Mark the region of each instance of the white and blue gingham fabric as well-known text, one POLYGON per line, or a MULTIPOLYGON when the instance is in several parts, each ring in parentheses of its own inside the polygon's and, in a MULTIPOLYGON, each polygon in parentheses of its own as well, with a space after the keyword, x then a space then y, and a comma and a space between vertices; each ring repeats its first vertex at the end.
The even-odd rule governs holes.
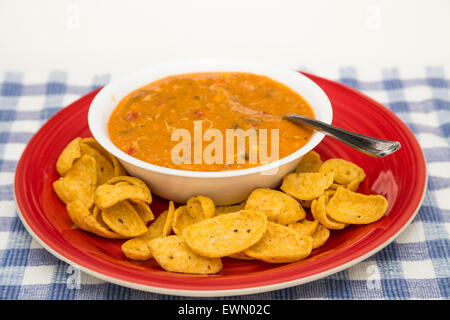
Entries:
MULTIPOLYGON (((394 111, 413 131, 424 151, 427 160, 428 186, 424 203, 410 226, 390 245, 366 260, 348 269, 320 280, 281 290, 252 295, 231 297, 235 299, 450 299, 449 235, 450 225, 450 68, 442 66, 414 68, 357 69, 353 67, 345 67, 334 70, 305 70, 346 84, 365 93, 394 111)), ((184 297, 168 296, 139 291, 108 283, 83 273, 78 274, 76 270, 53 256, 44 249, 27 233, 18 217, 13 194, 13 178, 18 159, 27 143, 40 126, 57 111, 88 92, 107 83, 112 78, 108 75, 83 76, 57 71, 43 74, 16 72, 0 72, 0 299, 188 299, 184 297)))

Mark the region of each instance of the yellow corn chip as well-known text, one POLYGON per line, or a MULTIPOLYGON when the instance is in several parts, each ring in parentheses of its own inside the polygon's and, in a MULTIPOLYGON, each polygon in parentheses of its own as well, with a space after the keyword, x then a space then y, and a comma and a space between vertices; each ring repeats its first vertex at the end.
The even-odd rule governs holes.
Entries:
POLYGON ((204 219, 211 218, 215 215, 215 207, 214 203, 210 198, 203 196, 199 195, 189 199, 186 204, 189 215, 196 221, 200 221, 204 219))
POLYGON ((126 176, 127 174, 126 170, 123 167, 117 159, 117 158, 108 152, 93 138, 85 138, 81 141, 85 144, 89 145, 90 147, 95 149, 102 154, 105 158, 109 159, 114 169, 114 176, 126 176))
POLYGON ((124 200, 116 204, 101 211, 102 218, 106 225, 107 225, 115 232, 126 237, 134 237, 139 236, 143 234, 147 231, 147 228, 142 220, 132 205, 126 200, 124 200))
MULTIPOLYGON (((92 214, 93 216, 102 227, 113 233, 115 233, 116 232, 112 231, 110 227, 104 223, 103 219, 102 218, 101 212, 98 208, 98 207, 94 205, 93 207, 92 214)), ((116 235, 122 238, 126 238, 118 234, 116 235)))
POLYGON ((361 181, 357 180, 356 178, 355 180, 351 182, 347 185, 347 189, 351 191, 356 192, 358 189, 361 181))
POLYGON ((127 184, 142 188, 146 196, 146 200, 145 200, 149 205, 152 201, 152 196, 150 190, 144 181, 141 180, 135 177, 127 176, 117 176, 107 181, 106 184, 115 185, 123 185, 127 184))
POLYGON ((313 217, 317 220, 324 226, 329 229, 339 230, 345 228, 346 224, 337 221, 327 215, 326 210, 326 206, 329 200, 328 195, 325 193, 318 198, 312 201, 311 210, 313 217))
POLYGON ((142 201, 148 203, 149 200, 148 195, 141 187, 133 185, 116 185, 105 184, 98 186, 95 192, 95 202, 98 207, 102 210, 110 207, 116 204, 121 201, 126 200, 133 200, 142 201))
POLYGON ((312 237, 306 235, 302 236, 292 228, 271 222, 268 222, 267 230, 262 238, 256 244, 244 251, 245 254, 253 258, 265 261, 271 263, 285 263, 297 261, 306 258, 310 253, 312 249, 312 237))
POLYGON ((326 228, 323 225, 319 224, 316 230, 312 236, 313 239, 312 248, 315 249, 325 244, 325 243, 328 239, 330 235, 330 231, 326 228))
POLYGON ((164 237, 168 236, 171 232, 172 230, 172 226, 173 222, 174 214, 175 209, 173 201, 170 201, 169 204, 168 213, 165 224, 163 230, 163 237, 164 237))
POLYGON ((323 163, 321 160, 320 156, 317 152, 313 151, 308 152, 310 153, 305 154, 295 171, 297 173, 314 172, 318 172, 323 163))
POLYGON ((310 208, 311 206, 312 200, 298 200, 300 204, 303 208, 310 208))
POLYGON ((260 188, 253 191, 250 195, 244 209, 257 211, 265 214, 268 220, 280 224, 286 225, 305 218, 306 214, 304 210, 296 200, 290 196, 282 192, 275 190, 263 188, 260 188))
POLYGON ((312 173, 292 173, 285 176, 281 186, 281 190, 297 199, 302 200, 313 200, 319 196, 332 184, 333 180, 333 172, 316 172, 312 173))
POLYGON ((128 173, 116 157, 111 154, 109 154, 109 156, 112 162, 114 168, 114 172, 115 176, 127 176, 128 174, 128 173))
POLYGON ((192 251, 186 243, 182 236, 175 235, 152 240, 149 245, 151 251, 156 261, 164 270, 172 272, 195 274, 214 274, 219 272, 222 270, 223 266, 220 258, 209 258, 201 256, 192 251))
POLYGON ((301 234, 302 235, 312 236, 316 230, 319 223, 317 219, 312 221, 304 219, 302 220, 288 225, 288 227, 290 227, 301 234))
POLYGON ((66 172, 65 176, 61 177, 53 183, 53 187, 58 197, 66 204, 78 199, 85 208, 90 208, 94 202, 95 187, 97 182, 96 165, 95 159, 89 155, 84 155, 75 161, 71 169, 66 172))
POLYGON ((152 201, 152 195, 150 190, 146 183, 140 179, 135 177, 127 176, 116 176, 108 181, 107 184, 118 185, 122 185, 126 184, 133 185, 137 187, 141 187, 146 195, 147 199, 146 201, 149 205, 152 201))
POLYGON ((207 257, 214 258, 228 256, 245 250, 260 240, 264 233, 267 227, 267 219, 264 214, 250 210, 242 210, 240 211, 231 213, 204 220, 188 227, 183 231, 183 235, 187 243, 192 250, 198 254, 207 257))
POLYGON ((112 239, 124 239, 125 237, 114 232, 108 228, 102 223, 99 222, 98 217, 94 212, 90 212, 79 200, 75 200, 67 204, 67 211, 73 223, 78 226, 81 230, 87 231, 100 236, 112 239))
POLYGON ((326 195, 328 198, 328 200, 332 198, 336 192, 336 190, 330 189, 329 189, 325 191, 323 195, 326 195))
POLYGON ((128 258, 136 260, 147 260, 153 257, 149 245, 150 241, 154 239, 163 237, 163 230, 167 220, 168 213, 167 209, 157 217, 148 228, 146 232, 139 236, 129 240, 122 244, 121 248, 124 253, 128 258))
POLYGON ((242 210, 245 208, 245 203, 240 203, 240 204, 225 206, 219 206, 215 208, 215 215, 219 215, 228 213, 235 212, 242 210))
POLYGON ((90 146, 90 147, 95 149, 99 152, 105 157, 107 157, 107 155, 109 152, 105 149, 92 137, 88 137, 86 138, 82 138, 81 142, 85 144, 90 146))
POLYGON ((327 191, 333 191, 337 190, 338 187, 343 187, 348 189, 351 191, 352 191, 356 192, 359 187, 361 181, 357 180, 355 180, 351 182, 347 185, 348 186, 335 183, 332 184, 327 191))
POLYGON ((72 140, 63 150, 59 156, 56 165, 57 172, 62 176, 66 174, 72 167, 75 160, 81 157, 81 153, 80 146, 81 138, 78 137, 72 140))
POLYGON ((197 214, 195 218, 190 215, 188 211, 187 205, 186 205, 178 207, 175 211, 172 224, 172 228, 175 234, 180 235, 182 234, 183 230, 189 226, 204 220, 207 219, 202 215, 204 214, 197 214))
POLYGON ((340 222, 350 224, 365 224, 372 223, 382 218, 388 207, 388 203, 385 197, 381 195, 365 195, 353 192, 347 189, 341 187, 337 189, 336 193, 329 202, 326 207, 326 213, 332 218, 340 222))
POLYGON ((335 190, 339 187, 343 185, 341 185, 336 183, 332 183, 329 187, 328 190, 335 190))
POLYGON ((154 220, 154 216, 149 205, 146 203, 142 201, 136 200, 130 200, 130 202, 145 224, 147 224, 149 221, 154 220))
POLYGON ((365 179, 365 174, 364 170, 355 164, 345 160, 341 159, 329 159, 323 163, 319 170, 321 172, 327 172, 329 173, 334 172, 334 181, 338 184, 346 186, 352 182, 358 184, 365 179))
POLYGON ((148 187, 145 182, 139 179, 139 178, 128 176, 116 176, 105 182, 108 184, 114 185, 115 184, 121 183, 133 185, 138 186, 144 189, 148 189, 148 187))
POLYGON ((188 211, 186 206, 180 206, 175 210, 172 224, 172 228, 175 234, 180 235, 181 235, 184 229, 193 224, 197 222, 188 214, 188 211))
POLYGON ((114 169, 112 163, 106 158, 98 151, 85 143, 81 142, 80 145, 80 149, 82 154, 88 154, 94 157, 96 161, 97 175, 97 182, 99 185, 103 184, 114 176, 114 169))

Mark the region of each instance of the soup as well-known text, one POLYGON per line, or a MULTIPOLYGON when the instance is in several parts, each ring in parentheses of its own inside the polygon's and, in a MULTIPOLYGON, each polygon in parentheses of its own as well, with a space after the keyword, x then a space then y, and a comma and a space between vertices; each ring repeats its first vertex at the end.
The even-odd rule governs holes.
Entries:
POLYGON ((281 118, 286 114, 295 113, 314 118, 313 110, 301 96, 288 87, 265 76, 240 72, 215 72, 186 74, 171 76, 155 81, 129 94, 121 100, 111 115, 108 122, 108 133, 113 144, 121 150, 138 159, 156 165, 175 169, 195 171, 218 171, 251 168, 268 162, 261 154, 263 145, 269 155, 277 154, 277 158, 269 157, 269 162, 288 156, 306 144, 312 136, 313 130, 292 123, 281 118), (230 132, 247 133, 244 149, 239 149, 238 139, 227 139, 230 132), (174 150, 180 151, 183 160, 174 159, 174 150), (213 129, 216 135, 207 137, 207 132, 213 129), (186 133, 190 134, 191 139, 181 141, 186 133), (212 155, 215 161, 208 160, 205 156, 212 155), (224 141, 218 144, 220 133, 224 141), (200 134, 200 148, 197 143, 199 134, 200 134), (257 145, 250 137, 256 137, 257 145), (223 155, 223 161, 220 161, 219 153, 223 155), (264 145, 264 133, 266 138, 264 145))

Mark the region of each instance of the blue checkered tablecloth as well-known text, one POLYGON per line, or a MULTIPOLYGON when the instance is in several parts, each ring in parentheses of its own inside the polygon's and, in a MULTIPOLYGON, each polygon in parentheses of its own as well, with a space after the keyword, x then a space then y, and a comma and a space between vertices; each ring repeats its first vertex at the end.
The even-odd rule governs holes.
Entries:
MULTIPOLYGON (((336 80, 362 91, 394 111, 414 132, 425 153, 429 178, 425 200, 415 219, 393 243, 366 260, 348 269, 323 279, 286 289, 253 295, 230 297, 238 299, 448 299, 450 295, 449 235, 450 225, 450 68, 443 66, 438 67, 361 69, 345 67, 334 70, 303 70, 336 80)), ((0 299, 188 299, 184 297, 176 297, 143 292, 108 283, 76 270, 53 256, 44 249, 27 233, 18 217, 13 194, 13 182, 15 167, 23 149, 39 127, 57 111, 88 92, 107 83, 112 78, 108 75, 80 75, 58 71, 42 74, 11 71, 0 73, 0 299)))

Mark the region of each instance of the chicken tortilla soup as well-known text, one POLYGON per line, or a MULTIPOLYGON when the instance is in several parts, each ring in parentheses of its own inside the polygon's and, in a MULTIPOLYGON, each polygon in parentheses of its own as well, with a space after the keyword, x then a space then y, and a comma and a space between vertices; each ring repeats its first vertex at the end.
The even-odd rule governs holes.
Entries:
POLYGON ((312 130, 289 122, 283 119, 284 114, 295 113, 314 118, 313 110, 307 102, 297 93, 285 85, 265 76, 241 72, 215 72, 186 74, 170 76, 153 82, 130 93, 121 100, 109 118, 108 133, 113 144, 125 153, 148 163, 169 168, 194 171, 220 171, 250 168, 274 161, 290 155, 306 144, 313 134, 312 130))

